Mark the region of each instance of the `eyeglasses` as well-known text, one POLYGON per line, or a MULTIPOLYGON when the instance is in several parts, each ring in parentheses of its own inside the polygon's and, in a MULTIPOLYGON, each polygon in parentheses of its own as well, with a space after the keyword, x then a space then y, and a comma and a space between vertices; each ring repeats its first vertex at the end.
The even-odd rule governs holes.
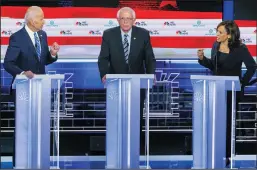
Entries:
POLYGON ((135 18, 119 18, 117 19, 124 22, 125 21, 131 21, 135 18))

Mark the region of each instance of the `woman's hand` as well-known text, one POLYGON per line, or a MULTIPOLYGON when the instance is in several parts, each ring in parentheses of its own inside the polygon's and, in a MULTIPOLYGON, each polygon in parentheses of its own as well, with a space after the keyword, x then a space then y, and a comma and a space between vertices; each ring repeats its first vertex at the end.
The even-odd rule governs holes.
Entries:
POLYGON ((198 49, 197 54, 198 58, 201 60, 203 60, 204 54, 203 49, 198 49))

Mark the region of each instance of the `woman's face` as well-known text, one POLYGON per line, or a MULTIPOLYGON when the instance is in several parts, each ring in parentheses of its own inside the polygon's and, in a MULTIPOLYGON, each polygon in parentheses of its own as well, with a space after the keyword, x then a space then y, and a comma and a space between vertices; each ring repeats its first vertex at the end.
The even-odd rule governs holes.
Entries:
POLYGON ((217 42, 224 42, 228 41, 229 38, 231 38, 231 35, 227 34, 225 27, 226 26, 221 26, 219 27, 218 27, 216 35, 217 37, 217 42))

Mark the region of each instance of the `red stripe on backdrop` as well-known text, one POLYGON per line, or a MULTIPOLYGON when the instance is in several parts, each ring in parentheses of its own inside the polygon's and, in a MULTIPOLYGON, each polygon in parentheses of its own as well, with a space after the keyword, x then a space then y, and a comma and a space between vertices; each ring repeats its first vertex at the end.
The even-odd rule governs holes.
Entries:
POLYGON ((247 47, 252 56, 255 56, 256 58, 257 54, 257 50, 256 45, 247 45, 247 47))
MULTIPOLYGON (((213 43, 214 42, 216 38, 214 37, 151 37, 151 42, 153 47, 170 48, 199 48, 197 47, 204 48, 208 48, 212 47, 213 43)), ((54 42, 56 42, 61 45, 100 45, 103 38, 99 37, 48 37, 48 43, 51 44, 54 42)), ((2 45, 7 45, 9 42, 9 37, 2 37, 2 45)))
MULTIPOLYGON (((76 7, 72 7, 50 8, 42 7, 43 10, 45 15, 45 18, 86 18, 116 18, 116 13, 117 15, 118 8, 102 8, 76 7)), ((139 10, 135 9, 137 18, 148 19, 221 19, 222 17, 222 13, 216 12, 192 12, 174 11, 170 11, 148 10, 139 10)), ((22 18, 24 18, 24 15, 27 9, 27 7, 10 7, 4 6, 6 7, 1 7, 1 17, 22 18)))
POLYGON ((151 37, 151 42, 153 47, 172 48, 211 48, 213 44, 216 39, 216 37, 151 37))
MULTIPOLYGON (((151 37, 151 42, 153 47, 156 48, 211 48, 213 44, 216 39, 215 37, 151 37)), ((100 45, 103 38, 99 37, 48 37, 48 42, 50 46, 53 42, 56 42, 61 45, 100 45)), ((256 47, 256 45, 247 45, 248 49, 250 52, 252 56, 257 56, 256 47)), ((8 45, 9 41, 9 37, 2 37, 1 40, 1 44, 4 45, 8 45)))
POLYGON ((257 21, 251 20, 235 20, 235 21, 239 27, 256 27, 257 25, 257 21))

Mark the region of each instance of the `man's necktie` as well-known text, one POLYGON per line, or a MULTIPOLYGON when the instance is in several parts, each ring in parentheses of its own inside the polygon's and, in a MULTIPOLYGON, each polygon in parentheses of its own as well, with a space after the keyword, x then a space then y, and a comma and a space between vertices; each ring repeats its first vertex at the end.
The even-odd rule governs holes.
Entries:
POLYGON ((40 45, 39 36, 38 38, 36 31, 34 34, 35 41, 35 45, 36 51, 39 59, 40 61, 40 53, 41 55, 40 45))
POLYGON ((129 45, 127 37, 129 36, 126 34, 124 34, 124 39, 123 44, 124 50, 125 60, 127 64, 128 62, 129 51, 128 48, 129 50, 129 45))

